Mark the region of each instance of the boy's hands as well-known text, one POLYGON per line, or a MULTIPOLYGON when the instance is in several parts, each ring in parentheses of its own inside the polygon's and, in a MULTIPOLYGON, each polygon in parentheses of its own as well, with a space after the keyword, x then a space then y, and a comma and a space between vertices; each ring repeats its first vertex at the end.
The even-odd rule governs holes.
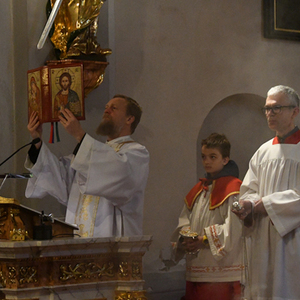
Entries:
POLYGON ((195 238, 185 237, 183 242, 182 243, 182 244, 185 248, 186 252, 195 253, 201 248, 203 248, 206 246, 203 243, 203 236, 198 236, 195 238))

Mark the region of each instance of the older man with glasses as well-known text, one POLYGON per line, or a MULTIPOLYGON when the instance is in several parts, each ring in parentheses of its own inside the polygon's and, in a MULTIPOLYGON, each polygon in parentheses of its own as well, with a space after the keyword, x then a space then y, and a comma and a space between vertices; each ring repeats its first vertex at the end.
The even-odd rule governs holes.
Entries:
POLYGON ((246 240, 247 244, 249 264, 249 279, 246 285, 245 295, 247 300, 254 299, 264 300, 269 299, 283 300, 300 299, 300 285, 297 280, 300 268, 300 131, 295 124, 295 118, 299 112, 299 96, 292 88, 280 85, 274 87, 269 90, 263 110, 266 116, 269 128, 276 132, 276 137, 263 144, 252 157, 249 164, 249 169, 242 184, 240 192, 240 210, 234 212, 248 225, 249 235, 246 240))

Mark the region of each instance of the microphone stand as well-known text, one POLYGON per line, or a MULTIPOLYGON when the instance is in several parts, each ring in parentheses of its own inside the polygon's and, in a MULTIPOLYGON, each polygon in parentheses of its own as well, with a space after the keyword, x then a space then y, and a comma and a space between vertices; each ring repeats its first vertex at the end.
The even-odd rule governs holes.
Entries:
POLYGON ((3 185, 4 185, 5 182, 8 177, 8 175, 7 173, 2 181, 0 188, 1 191, 3 185))
MULTIPOLYGON (((25 179, 27 178, 31 178, 32 176, 30 173, 16 174, 7 173, 2 175, 0 173, 0 178, 4 178, 1 183, 0 188, 1 191, 3 185, 5 182, 7 178, 21 178, 25 179)), ((31 141, 32 142, 26 144, 18 149, 2 162, 0 163, 0 167, 1 166, 18 152, 25 147, 30 145, 34 145, 40 142, 42 140, 39 138, 35 138, 35 139, 31 141)))
POLYGON ((14 174, 8 173, 4 173, 6 174, 0 174, 0 178, 4 178, 3 179, 0 186, 0 189, 1 191, 2 187, 4 184, 7 178, 25 179, 27 179, 32 178, 32 174, 30 173, 14 174))
POLYGON ((18 149, 7 158, 2 162, 0 163, 0 167, 1 166, 8 160, 12 157, 18 152, 22 149, 26 147, 27 146, 31 145, 36 144, 42 140, 39 138, 37 138, 35 139, 29 143, 25 144, 25 145, 18 149))

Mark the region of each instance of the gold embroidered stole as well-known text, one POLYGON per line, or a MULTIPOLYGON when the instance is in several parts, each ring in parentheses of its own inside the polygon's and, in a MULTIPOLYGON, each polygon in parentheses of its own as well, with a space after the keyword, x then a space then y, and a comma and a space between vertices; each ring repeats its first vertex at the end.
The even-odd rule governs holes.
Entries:
POLYGON ((94 233, 94 229, 96 216, 98 208, 99 202, 100 197, 98 196, 87 195, 83 195, 80 193, 79 197, 78 206, 76 212, 75 219, 75 223, 78 224, 79 230, 78 234, 82 237, 92 237, 94 233))

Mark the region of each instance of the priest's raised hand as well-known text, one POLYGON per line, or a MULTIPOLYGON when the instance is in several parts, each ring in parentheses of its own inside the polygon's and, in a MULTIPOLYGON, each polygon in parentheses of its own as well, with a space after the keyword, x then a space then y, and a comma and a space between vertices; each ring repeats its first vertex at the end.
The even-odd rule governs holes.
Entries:
POLYGON ((61 113, 59 117, 60 121, 60 122, 67 132, 71 135, 79 142, 81 141, 85 134, 85 132, 82 128, 79 121, 77 119, 74 115, 69 109, 65 108, 61 108, 61 113))

